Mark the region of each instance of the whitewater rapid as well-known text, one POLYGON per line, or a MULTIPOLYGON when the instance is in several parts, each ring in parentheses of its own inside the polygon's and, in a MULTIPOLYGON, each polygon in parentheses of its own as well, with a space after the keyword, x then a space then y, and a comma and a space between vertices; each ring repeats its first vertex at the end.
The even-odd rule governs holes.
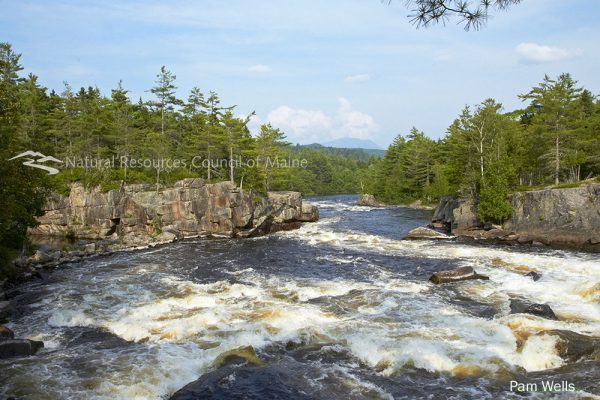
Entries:
POLYGON ((547 329, 562 329, 600 337, 600 260, 592 254, 536 249, 467 245, 453 242, 401 241, 402 232, 427 221, 425 212, 373 209, 355 206, 347 198, 317 199, 323 219, 299 229, 257 239, 183 242, 155 249, 121 254, 61 267, 44 282, 31 283, 21 288, 19 315, 8 326, 20 336, 44 341, 46 347, 34 357, 0 361, 2 394, 34 399, 161 399, 216 368, 213 363, 222 353, 250 345, 262 359, 275 365, 299 364, 306 392, 317 397, 340 393, 341 398, 393 398, 412 395, 393 384, 406 374, 423 374, 423 387, 437 382, 441 389, 455 381, 474 382, 457 389, 459 398, 493 398, 511 395, 498 388, 514 375, 560 367, 566 363, 555 351, 556 337, 534 335, 547 329), (436 286, 426 281, 431 271, 468 265, 491 280, 436 286), (509 299, 517 297, 550 305, 560 320, 556 321, 523 314, 509 314, 509 299), (286 350, 304 348, 310 355, 300 359, 286 350), (537 270, 543 277, 536 283, 522 271, 537 270))

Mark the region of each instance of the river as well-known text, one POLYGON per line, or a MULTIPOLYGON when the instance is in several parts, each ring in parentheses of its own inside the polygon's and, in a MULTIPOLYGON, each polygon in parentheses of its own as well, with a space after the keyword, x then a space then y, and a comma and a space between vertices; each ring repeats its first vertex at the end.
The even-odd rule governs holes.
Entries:
MULTIPOLYGON (((600 262, 597 255, 547 249, 400 240, 410 229, 427 223, 432 212, 397 207, 376 209, 355 206, 356 196, 332 196, 309 199, 320 207, 321 220, 296 230, 252 239, 226 240, 188 240, 153 249, 119 253, 89 261, 63 265, 43 280, 22 285, 16 298, 17 308, 9 326, 19 336, 45 341, 45 348, 32 357, 0 360, 0 395, 26 399, 164 399, 201 376, 195 387, 199 393, 221 399, 244 398, 360 399, 425 398, 440 399, 523 398, 509 390, 509 380, 538 379, 569 380, 579 392, 551 395, 561 399, 600 393, 600 362, 590 361, 568 364, 555 353, 556 337, 528 335, 546 329, 566 329, 590 335, 600 335, 600 262), (436 286, 427 281, 433 271, 471 265, 477 272, 491 276, 489 281, 471 281, 436 286), (513 296, 551 305, 561 322, 523 314, 509 315, 509 300, 513 296), (230 351, 243 355, 245 346, 252 346, 259 360, 246 356, 251 362, 213 365, 218 356, 230 351), (538 270, 543 276, 537 283, 510 267, 524 266, 538 270)), ((549 398, 549 393, 539 393, 532 398, 549 398)))

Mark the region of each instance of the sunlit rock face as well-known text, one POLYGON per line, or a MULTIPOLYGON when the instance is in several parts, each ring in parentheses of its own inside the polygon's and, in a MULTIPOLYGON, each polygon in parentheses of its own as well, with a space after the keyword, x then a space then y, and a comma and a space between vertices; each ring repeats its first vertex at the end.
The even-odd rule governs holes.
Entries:
POLYGON ((168 231, 178 237, 209 235, 232 237, 264 234, 282 227, 288 229, 293 226, 298 227, 300 222, 314 221, 318 220, 318 211, 315 206, 303 204, 300 192, 269 192, 266 197, 258 196, 251 191, 240 190, 232 182, 205 184, 202 179, 185 179, 176 183, 174 187, 158 191, 154 190, 147 184, 129 185, 103 193, 97 188, 88 190, 78 183, 72 185, 69 196, 52 195, 47 202, 44 215, 39 218, 40 226, 30 230, 31 234, 70 236, 79 238, 96 239, 116 236, 157 235, 168 231))
POLYGON ((537 190, 513 194, 511 201, 514 213, 502 226, 492 226, 486 227, 478 221, 476 214, 476 205, 472 202, 446 197, 441 199, 433 217, 433 226, 453 231, 456 236, 469 236, 478 239, 497 239, 527 244, 536 243, 559 247, 572 248, 598 252, 600 248, 600 185, 596 184, 574 188, 537 190))

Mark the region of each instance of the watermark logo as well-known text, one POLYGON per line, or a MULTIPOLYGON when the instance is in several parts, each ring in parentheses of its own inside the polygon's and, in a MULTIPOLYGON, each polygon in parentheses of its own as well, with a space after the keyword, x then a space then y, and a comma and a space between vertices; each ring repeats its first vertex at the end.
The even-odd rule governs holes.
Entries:
POLYGON ((18 159, 25 158, 23 165, 44 170, 48 172, 49 175, 53 175, 61 172, 56 168, 45 165, 41 163, 50 162, 63 163, 63 161, 51 156, 47 156, 39 152, 28 150, 14 157, 9 159, 9 161, 18 159))
POLYGON ((191 159, 151 158, 137 158, 126 156, 113 155, 106 158, 96 158, 88 156, 68 156, 63 160, 34 151, 28 150, 17 155, 9 160, 23 159, 23 165, 44 170, 50 175, 58 174, 61 170, 43 163, 50 162, 62 164, 62 170, 77 168, 88 170, 94 169, 101 170, 121 168, 138 169, 153 169, 159 171, 167 171, 180 168, 208 169, 215 170, 219 169, 252 168, 263 167, 269 169, 307 168, 309 160, 286 157, 267 157, 243 158, 239 156, 228 158, 222 158, 208 159, 198 155, 191 159))

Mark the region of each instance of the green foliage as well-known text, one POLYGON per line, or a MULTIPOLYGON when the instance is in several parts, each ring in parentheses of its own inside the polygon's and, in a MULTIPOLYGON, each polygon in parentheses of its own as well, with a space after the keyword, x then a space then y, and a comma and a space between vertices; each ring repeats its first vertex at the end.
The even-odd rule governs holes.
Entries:
POLYGON ((502 223, 511 216, 513 210, 509 200, 509 196, 512 192, 509 183, 511 172, 509 167, 505 162, 499 161, 489 166, 481 180, 481 184, 479 194, 479 200, 477 208, 477 215, 482 222, 502 223))
POLYGON ((591 92, 582 88, 566 73, 554 79, 546 78, 521 98, 529 103, 525 109, 505 113, 501 104, 490 98, 473 107, 465 107, 440 140, 434 141, 416 128, 396 137, 382 157, 359 149, 335 149, 318 145, 292 146, 285 142, 285 133, 267 124, 262 126, 257 137, 253 137, 247 127, 251 115, 241 118, 234 113, 235 106, 223 105, 217 93, 193 88, 184 102, 176 96, 176 76, 163 65, 150 92, 153 101, 132 101, 122 82, 106 97, 94 86, 74 89, 67 83, 58 91, 45 89, 33 74, 21 77, 20 57, 7 43, 0 43, 0 176, 4 177, 0 195, 0 248, 7 254, 20 249, 28 227, 35 225, 35 216, 40 214, 45 196, 51 190, 67 195, 73 182, 107 191, 132 183, 154 184, 157 190, 187 177, 202 177, 208 182, 228 180, 256 192, 272 190, 297 190, 306 194, 369 193, 388 203, 408 203, 418 200, 430 204, 446 194, 480 199, 479 213, 485 221, 502 221, 509 213, 506 201, 509 191, 546 187, 552 183, 557 187, 569 187, 600 175, 600 102, 591 92), (109 165, 72 165, 53 177, 9 159, 23 150, 34 150, 64 160, 105 160, 109 165))
POLYGON ((582 122, 586 121, 593 113, 593 101, 590 92, 576 86, 577 82, 568 74, 561 74, 555 80, 545 76, 543 81, 526 94, 519 96, 524 101, 530 101, 530 105, 527 110, 528 114, 526 128, 539 146, 533 150, 535 159, 529 161, 546 173, 551 172, 554 179, 554 184, 558 185, 566 176, 569 181, 581 179, 581 166, 588 161, 587 143, 590 138, 585 135, 582 122))
POLYGON ((155 220, 154 218, 151 222, 152 231, 153 235, 158 235, 162 233, 162 227, 161 220, 157 218, 155 220))
POLYGON ((48 186, 44 178, 46 173, 25 166, 19 161, 9 159, 22 151, 26 142, 19 137, 19 129, 23 127, 23 103, 21 87, 27 84, 17 75, 22 68, 19 63, 20 55, 14 53, 11 46, 6 43, 0 43, 0 175, 2 179, 0 190, 0 279, 6 276, 12 276, 15 272, 14 266, 10 264, 14 256, 22 246, 25 240, 27 228, 37 224, 35 217, 41 215, 45 198, 48 193, 48 186))
POLYGON ((368 185, 365 191, 387 202, 406 203, 419 199, 425 202, 431 202, 444 195, 456 195, 481 201, 479 212, 482 220, 499 222, 511 215, 506 197, 513 190, 536 190, 552 184, 556 187, 573 187, 583 180, 600 175, 600 101, 588 91, 578 87, 569 74, 562 74, 556 79, 546 78, 521 99, 531 102, 527 109, 504 113, 501 104, 490 98, 473 108, 466 107, 448 129, 445 137, 437 142, 427 141, 415 128, 405 137, 399 136, 388 149, 382 161, 371 165, 365 176, 374 183, 368 185))

